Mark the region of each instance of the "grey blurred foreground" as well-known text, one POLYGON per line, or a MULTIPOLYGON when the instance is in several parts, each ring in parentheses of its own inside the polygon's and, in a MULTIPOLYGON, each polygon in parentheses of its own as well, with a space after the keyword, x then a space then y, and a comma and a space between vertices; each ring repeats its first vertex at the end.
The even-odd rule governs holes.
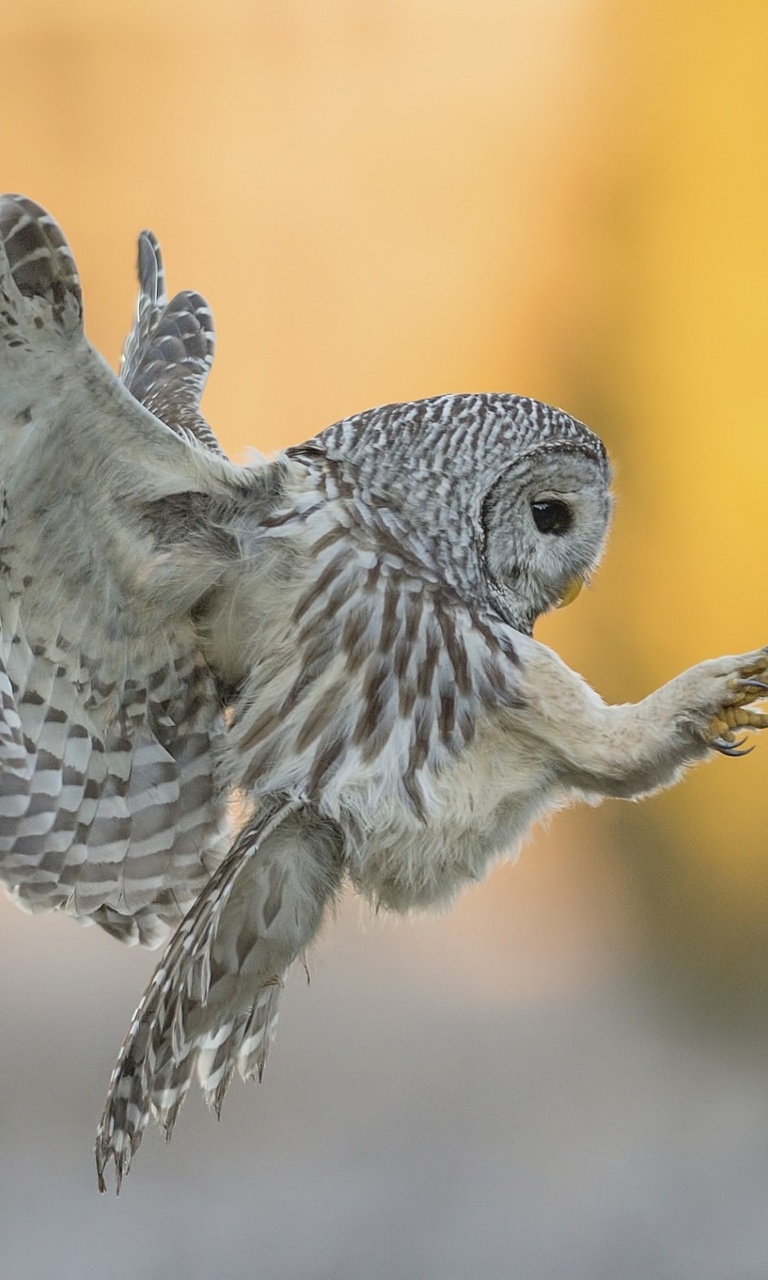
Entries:
POLYGON ((382 1280, 409 1276, 425 1280, 763 1280, 768 1273, 768 1072, 761 1058, 683 1020, 644 987, 627 907, 603 878, 597 893, 571 893, 555 854, 529 851, 521 867, 501 870, 444 921, 360 926, 357 906, 346 905, 314 960, 311 987, 297 974, 284 1000, 280 1032, 261 1088, 234 1084, 218 1126, 196 1097, 185 1105, 171 1147, 150 1131, 119 1199, 97 1196, 90 1148, 113 1058, 153 959, 61 919, 31 920, 2 903, 0 1015, 3 1124, 0 1155, 1 1275, 39 1280, 209 1280, 382 1280))

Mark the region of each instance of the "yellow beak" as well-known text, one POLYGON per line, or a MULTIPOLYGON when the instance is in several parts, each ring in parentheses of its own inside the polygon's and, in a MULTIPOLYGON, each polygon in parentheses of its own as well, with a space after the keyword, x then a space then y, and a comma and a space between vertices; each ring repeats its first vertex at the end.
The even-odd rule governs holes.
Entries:
POLYGON ((565 590, 556 608, 564 608, 573 602, 579 594, 584 584, 582 577, 574 577, 567 585, 565 590))

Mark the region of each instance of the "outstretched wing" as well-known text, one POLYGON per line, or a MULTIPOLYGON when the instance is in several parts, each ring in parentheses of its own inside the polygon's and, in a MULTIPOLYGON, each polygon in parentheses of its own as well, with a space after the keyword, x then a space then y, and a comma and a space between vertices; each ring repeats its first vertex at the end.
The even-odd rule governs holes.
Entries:
POLYGON ((151 231, 142 231, 138 244, 139 293, 134 324, 125 345, 121 362, 120 378, 134 396, 163 422, 189 442, 221 455, 223 451, 199 407, 214 355, 214 328, 211 310, 200 294, 190 291, 180 292, 168 303, 165 284, 165 273, 159 242, 151 231))
MULTIPOLYGON (((221 576, 237 547, 218 530, 208 536, 205 521, 173 551, 174 503, 231 504, 265 489, 253 473, 194 443, 165 426, 134 399, 83 337, 81 291, 74 260, 60 229, 45 211, 21 196, 0 199, 0 831, 0 881, 31 911, 62 907, 78 917, 95 921, 123 940, 155 943, 190 905, 221 855, 226 798, 217 784, 216 760, 223 729, 217 683, 203 655, 191 611, 221 576)), ((167 316, 158 287, 146 308, 127 366, 138 380, 167 316)), ((202 377, 197 364, 178 403, 195 404, 202 377)))

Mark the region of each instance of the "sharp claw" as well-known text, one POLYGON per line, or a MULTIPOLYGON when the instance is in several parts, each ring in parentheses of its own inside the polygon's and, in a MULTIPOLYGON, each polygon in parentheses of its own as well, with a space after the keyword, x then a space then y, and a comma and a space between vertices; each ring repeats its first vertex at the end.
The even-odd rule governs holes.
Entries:
POLYGON ((731 741, 721 737, 713 739, 709 744, 715 749, 722 754, 734 758, 744 756, 754 750, 754 745, 741 750, 747 739, 746 735, 739 739, 731 741))
POLYGON ((748 677, 739 679, 735 682, 736 687, 748 691, 754 689, 764 691, 768 693, 768 683, 755 678, 748 677))

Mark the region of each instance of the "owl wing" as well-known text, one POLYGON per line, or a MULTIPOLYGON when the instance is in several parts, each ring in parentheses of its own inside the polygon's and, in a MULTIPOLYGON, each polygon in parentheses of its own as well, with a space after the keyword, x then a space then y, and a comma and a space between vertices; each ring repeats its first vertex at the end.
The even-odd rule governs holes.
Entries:
POLYGON ((179 293, 168 303, 164 267, 159 243, 151 231, 143 231, 139 237, 138 250, 139 293, 134 324, 125 345, 121 361, 120 378, 135 398, 184 439, 219 455, 223 452, 211 428, 200 412, 199 406, 214 356, 214 328, 211 310, 200 294, 188 291, 179 293))
MULTIPOLYGON (((20 904, 32 911, 62 908, 128 941, 155 942, 176 922, 207 880, 221 853, 226 797, 216 783, 216 758, 223 728, 215 679, 201 652, 191 611, 220 574, 231 547, 219 534, 208 542, 204 525, 176 558, 163 547, 163 511, 179 497, 227 505, 254 487, 254 473, 238 468, 180 428, 201 386, 201 361, 192 361, 172 430, 137 402, 83 337, 81 288, 72 254, 57 224, 32 201, 11 195, 0 200, 0 802, 0 879, 20 904)), ((129 379, 137 387, 155 343, 162 355, 168 308, 159 309, 159 290, 146 306, 127 360, 129 379)), ((169 361, 158 367, 158 385, 172 405, 169 361)))

